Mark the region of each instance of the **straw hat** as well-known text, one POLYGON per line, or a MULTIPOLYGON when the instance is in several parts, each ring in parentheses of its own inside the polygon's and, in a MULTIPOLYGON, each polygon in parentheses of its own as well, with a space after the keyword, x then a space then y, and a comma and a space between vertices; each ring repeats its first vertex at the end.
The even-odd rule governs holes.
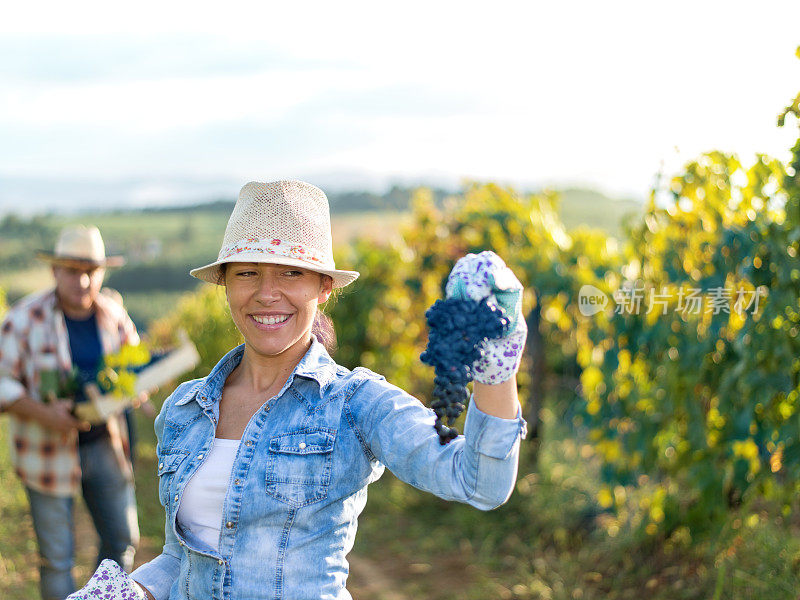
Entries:
POLYGON ((334 263, 328 200, 323 191, 313 185, 300 181, 285 180, 268 183, 250 182, 243 186, 226 228, 221 250, 216 261, 210 264, 190 271, 191 275, 207 282, 221 284, 221 264, 233 262, 271 263, 299 267, 328 275, 333 279, 333 288, 341 288, 356 280, 360 273, 353 271, 337 270, 334 263))
POLYGON ((37 257, 53 264, 88 264, 99 267, 116 267, 124 264, 124 259, 120 256, 106 256, 104 243, 97 227, 91 226, 78 225, 65 227, 60 233, 55 245, 54 252, 40 251, 36 253, 37 257))

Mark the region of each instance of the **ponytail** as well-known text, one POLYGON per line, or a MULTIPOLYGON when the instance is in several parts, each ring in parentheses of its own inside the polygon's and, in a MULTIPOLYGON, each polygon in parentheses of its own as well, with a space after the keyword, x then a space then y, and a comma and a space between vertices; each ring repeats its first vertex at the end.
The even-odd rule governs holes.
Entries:
POLYGON ((323 345, 329 354, 334 354, 337 348, 337 338, 333 323, 330 317, 318 309, 316 312, 312 326, 311 331, 316 337, 319 342, 323 345))

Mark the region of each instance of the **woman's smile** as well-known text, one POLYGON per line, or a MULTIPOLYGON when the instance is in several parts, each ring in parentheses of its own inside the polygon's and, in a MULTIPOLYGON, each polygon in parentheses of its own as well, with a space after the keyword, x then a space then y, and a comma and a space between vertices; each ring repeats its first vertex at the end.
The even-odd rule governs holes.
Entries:
POLYGON ((285 325, 292 315, 290 314, 267 315, 251 314, 250 316, 252 320, 256 322, 257 326, 266 330, 270 330, 277 329, 285 325))

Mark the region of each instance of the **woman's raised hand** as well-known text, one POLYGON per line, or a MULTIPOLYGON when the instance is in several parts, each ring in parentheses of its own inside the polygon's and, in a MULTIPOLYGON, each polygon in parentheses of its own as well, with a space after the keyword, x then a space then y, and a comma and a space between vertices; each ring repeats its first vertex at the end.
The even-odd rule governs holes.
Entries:
POLYGON ((515 275, 498 255, 491 251, 484 251, 479 254, 470 253, 458 260, 450 274, 446 286, 446 294, 448 298, 469 299, 480 301, 486 298, 487 302, 503 309, 510 323, 507 334, 500 338, 487 340, 482 347, 483 356, 473 364, 473 376, 475 381, 486 384, 496 384, 507 380, 514 376, 518 370, 527 334, 527 326, 522 315, 521 304, 523 287, 515 275))

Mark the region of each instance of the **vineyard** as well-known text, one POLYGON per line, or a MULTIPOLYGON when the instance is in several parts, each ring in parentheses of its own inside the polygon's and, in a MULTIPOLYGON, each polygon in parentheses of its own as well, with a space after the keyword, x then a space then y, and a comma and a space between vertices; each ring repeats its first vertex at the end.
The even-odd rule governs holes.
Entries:
MULTIPOLYGON (((473 184, 461 195, 444 200, 423 189, 414 194, 411 215, 396 238, 385 244, 361 238, 337 249, 337 264, 361 271, 361 278, 325 308, 335 324, 338 340, 337 361, 349 367, 365 365, 422 399, 431 398, 434 371, 419 361, 428 339, 423 314, 443 293, 444 282, 455 261, 466 253, 492 249, 505 259, 525 285, 528 344, 519 379, 524 414, 530 425, 518 485, 509 505, 487 516, 424 496, 390 478, 380 482, 365 515, 355 551, 442 567, 441 548, 475 566, 467 575, 471 588, 458 597, 547 598, 629 598, 646 592, 656 598, 795 598, 800 584, 800 502, 800 137, 788 165, 763 155, 748 164, 731 154, 711 151, 687 163, 679 173, 661 176, 643 213, 628 222, 621 240, 585 226, 567 231, 558 215, 556 194, 525 194, 493 184, 473 184), (588 289, 597 302, 584 304, 588 289)), ((208 287, 192 292, 148 330, 154 341, 166 340, 183 328, 197 344, 203 360, 194 375, 205 374, 238 339, 219 289, 208 287)), ((780 126, 797 125, 800 95, 780 117, 780 126)), ((405 590, 428 598, 449 597, 417 582, 405 590)))
MULTIPOLYGON (((337 359, 346 366, 365 365, 422 398, 431 398, 432 371, 418 362, 428 337, 422 314, 441 294, 452 263, 466 253, 491 248, 503 256, 524 282, 529 326, 528 355, 520 379, 525 414, 532 426, 521 486, 538 469, 539 453, 548 445, 548 428, 537 426, 544 409, 556 417, 555 429, 587 443, 581 454, 596 465, 598 485, 583 514, 612 537, 623 531, 645 543, 690 545, 727 536, 765 520, 787 524, 796 518, 800 488, 800 194, 800 140, 790 166, 761 155, 750 165, 729 154, 712 151, 686 164, 681 172, 661 180, 641 218, 630 221, 622 243, 590 228, 566 231, 557 216, 555 196, 522 195, 501 186, 477 184, 441 207, 422 189, 414 197, 412 222, 403 229, 401 239, 385 247, 361 240, 339 250, 338 261, 359 268, 363 276, 327 310, 336 325, 339 344, 337 359), (604 310, 588 315, 579 301, 587 285, 608 300, 604 310)), ((156 331, 185 326, 208 352, 201 373, 236 339, 218 291, 206 290, 187 300, 176 313, 156 325, 156 331)), ((798 113, 796 102, 780 120, 798 113)))

